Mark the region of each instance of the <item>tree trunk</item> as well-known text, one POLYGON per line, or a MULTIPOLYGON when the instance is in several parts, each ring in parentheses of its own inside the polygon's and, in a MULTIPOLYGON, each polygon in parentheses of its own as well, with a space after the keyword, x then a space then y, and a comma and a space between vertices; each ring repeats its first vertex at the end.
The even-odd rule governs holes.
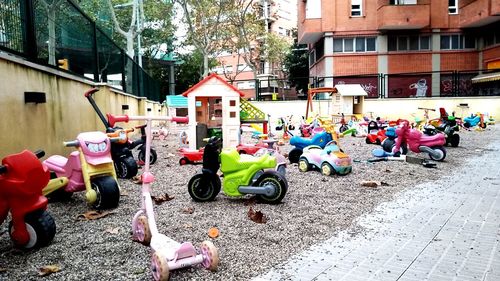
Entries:
POLYGON ((207 52, 203 52, 203 77, 204 77, 208 76, 209 68, 209 61, 208 54, 205 53, 207 52))

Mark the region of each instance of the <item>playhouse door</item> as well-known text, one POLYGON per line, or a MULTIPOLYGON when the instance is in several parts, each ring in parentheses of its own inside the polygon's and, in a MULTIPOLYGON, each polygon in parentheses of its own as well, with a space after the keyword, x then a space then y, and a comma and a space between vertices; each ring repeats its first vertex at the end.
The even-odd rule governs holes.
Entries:
POLYGON ((236 147, 239 143, 239 139, 240 117, 240 103, 239 96, 235 97, 223 97, 223 118, 222 123, 223 143, 223 147, 236 147))

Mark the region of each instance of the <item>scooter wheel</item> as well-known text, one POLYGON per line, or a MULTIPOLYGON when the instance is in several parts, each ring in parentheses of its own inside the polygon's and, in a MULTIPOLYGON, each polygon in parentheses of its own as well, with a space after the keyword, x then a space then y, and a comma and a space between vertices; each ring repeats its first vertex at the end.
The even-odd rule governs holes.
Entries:
POLYGON ((142 215, 137 218, 136 226, 134 230, 134 239, 139 242, 147 246, 150 244, 152 236, 149 225, 147 217, 144 215, 142 215))
POLYGON ((429 156, 432 160, 437 161, 442 161, 445 159, 446 155, 446 151, 444 147, 438 146, 434 146, 436 147, 431 147, 435 153, 439 155, 440 156, 434 156, 433 154, 429 154, 429 156))
POLYGON ((151 267, 153 278, 154 280, 159 281, 167 281, 169 278, 169 268, 165 255, 164 255, 159 251, 155 251, 152 256, 151 267))
POLYGON ((91 188, 96 192, 97 196, 96 201, 92 203, 94 208, 99 209, 105 209, 114 208, 118 206, 120 195, 120 191, 118 185, 116 181, 113 177, 109 176, 100 176, 102 177, 91 178, 91 188))
POLYGON ((219 178, 216 174, 212 176, 201 173, 198 173, 191 178, 188 184, 188 191, 193 200, 198 202, 202 202, 213 201, 220 191, 221 187, 221 183, 219 178))
POLYGON ((286 180, 283 176, 276 172, 272 171, 267 171, 262 174, 252 186, 258 186, 263 187, 269 185, 274 186, 275 190, 274 194, 269 196, 265 195, 258 195, 259 202, 260 201, 271 204, 276 204, 280 203, 286 194, 288 188, 288 184, 286 180))
POLYGON ((211 271, 216 271, 218 267, 219 261, 219 257, 217 248, 214 245, 211 241, 203 241, 201 245, 201 253, 203 257, 203 259, 202 266, 207 269, 211 271))
POLYGON ((37 210, 30 213, 25 216, 25 222, 27 230, 29 234, 29 241, 24 244, 19 244, 16 240, 14 236, 15 228, 14 230, 12 220, 9 224, 9 232, 10 236, 16 247, 24 248, 29 249, 37 247, 42 247, 48 245, 53 239, 55 235, 56 231, 56 225, 52 217, 47 211, 43 210, 37 210))

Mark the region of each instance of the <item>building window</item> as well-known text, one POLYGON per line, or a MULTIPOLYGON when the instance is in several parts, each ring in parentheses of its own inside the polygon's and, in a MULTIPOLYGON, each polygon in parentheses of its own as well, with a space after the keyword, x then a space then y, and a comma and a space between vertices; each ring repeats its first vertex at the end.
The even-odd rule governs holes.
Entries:
POLYGON ((412 5, 417 4, 417 0, 391 0, 389 1, 390 5, 412 5))
POLYGON ((362 1, 364 0, 351 0, 351 16, 354 17, 358 17, 362 16, 362 1))
POLYGON ((357 37, 355 38, 335 38, 333 42, 333 46, 334 52, 371 52, 376 51, 376 37, 357 37))
POLYGON ((456 35, 442 35, 441 38, 441 49, 444 50, 449 50, 470 49, 475 49, 476 45, 475 38, 471 36, 469 36, 454 34, 456 35))
POLYGON ((324 55, 324 37, 317 42, 316 43, 314 47, 315 51, 315 60, 317 60, 321 59, 324 55))
POLYGON ((430 36, 422 36, 412 35, 410 36, 389 36, 388 41, 388 51, 409 51, 430 50, 430 36))
MULTIPOLYGON (((493 33, 486 34, 484 38, 484 43, 485 47, 492 46, 490 45, 500 44, 500 29, 496 29, 493 33)), ((467 42, 466 43, 467 45, 467 42)))
POLYGON ((315 63, 316 59, 315 52, 313 49, 309 54, 309 66, 311 66, 315 63))
POLYGON ((448 0, 449 4, 449 9, 448 7, 449 13, 450 14, 458 14, 458 0, 448 0))
POLYGON ((306 6, 305 17, 306 19, 321 18, 321 0, 309 0, 306 2, 306 6))

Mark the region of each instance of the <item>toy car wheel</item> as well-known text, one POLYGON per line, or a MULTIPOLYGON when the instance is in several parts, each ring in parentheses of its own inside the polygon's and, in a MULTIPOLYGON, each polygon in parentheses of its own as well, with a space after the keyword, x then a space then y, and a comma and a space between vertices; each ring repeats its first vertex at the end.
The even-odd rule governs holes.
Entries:
POLYGON ((118 185, 116 181, 113 177, 109 176, 101 176, 103 177, 98 177, 91 179, 91 188, 97 193, 97 200, 93 203, 93 207, 97 209, 105 209, 114 208, 118 206, 120 195, 120 191, 118 185))
POLYGON ((167 281, 169 278, 169 267, 165 256, 159 251, 155 251, 152 256, 151 267, 153 278, 154 280, 159 281, 167 281))
POLYGON ((244 150, 239 150, 238 153, 241 154, 239 155, 246 154, 248 153, 244 150))
POLYGON ((209 176, 202 173, 198 173, 191 178, 188 184, 188 191, 193 200, 198 202, 202 202, 213 201, 217 195, 220 191, 221 187, 221 183, 219 178, 217 175, 209 176))
POLYGON ((446 155, 446 151, 444 147, 439 146, 431 147, 431 149, 439 156, 433 156, 433 154, 429 154, 429 157, 433 160, 438 161, 442 161, 445 159, 446 155))
POLYGON ((483 122, 482 124, 480 123, 479 122, 479 127, 483 129, 485 129, 487 126, 487 124, 483 122))
POLYGON ((460 140, 460 135, 456 134, 454 134, 450 136, 449 144, 453 147, 458 147, 460 140))
POLYGON ((464 122, 463 125, 465 128, 470 128, 471 126, 472 125, 468 122, 464 122))
POLYGON ((280 164, 277 170, 277 172, 284 176, 286 176, 286 166, 282 164, 281 166, 280 164))
POLYGON ((346 132, 344 131, 348 130, 348 126, 346 125, 342 125, 341 127, 340 125, 339 132, 341 133, 346 132))
POLYGON ((139 242, 147 246, 148 245, 150 244, 152 236, 149 225, 147 217, 144 215, 140 215, 137 219, 136 226, 134 230, 134 239, 139 242))
MULTIPOLYGON (((150 165, 154 164, 157 160, 157 154, 155 150, 156 149, 151 148, 150 151, 150 165)), ((145 163, 145 155, 146 153, 144 145, 140 150, 138 156, 139 161, 145 163)))
POLYGON ((290 163, 298 163, 299 159, 303 152, 301 149, 295 148, 290 151, 288 156, 290 163))
POLYGON ((207 269, 211 271, 216 271, 218 267, 219 261, 219 257, 217 248, 214 245, 211 241, 203 241, 201 245, 201 253, 203 257, 202 266, 207 269))
POLYGON ((381 145, 381 141, 379 139, 375 139, 377 140, 375 141, 377 145, 381 145))
POLYGON ((322 162, 321 168, 322 174, 326 176, 331 176, 335 174, 335 171, 333 167, 328 162, 324 162, 323 164, 322 162))
POLYGON ((284 197, 286 193, 288 188, 288 184, 285 178, 281 175, 276 172, 272 171, 267 171, 257 180, 253 186, 260 186, 262 187, 268 185, 272 185, 275 189, 275 193, 270 196, 260 194, 257 198, 264 203, 276 204, 280 203, 284 197))
POLYGON ((372 144, 368 137, 366 137, 365 140, 366 144, 372 144))
POLYGON ((9 232, 10 236, 16 247, 20 247, 28 249, 45 246, 49 244, 53 239, 55 235, 56 231, 56 225, 51 215, 47 211, 43 210, 37 210, 30 213, 25 216, 25 223, 27 230, 29 234, 29 241, 24 245, 17 243, 13 235, 14 230, 12 220, 9 224, 9 232))
POLYGON ((182 157, 179 161, 179 163, 181 166, 184 165, 191 163, 190 162, 186 157, 182 157))
POLYGON ((308 161, 305 157, 301 157, 298 162, 299 171, 303 172, 307 172, 310 168, 310 165, 308 161))
POLYGON ((138 171, 138 167, 136 162, 133 157, 128 156, 130 157, 124 157, 116 160, 114 163, 115 168, 117 177, 120 178, 130 179, 136 175, 138 171))

